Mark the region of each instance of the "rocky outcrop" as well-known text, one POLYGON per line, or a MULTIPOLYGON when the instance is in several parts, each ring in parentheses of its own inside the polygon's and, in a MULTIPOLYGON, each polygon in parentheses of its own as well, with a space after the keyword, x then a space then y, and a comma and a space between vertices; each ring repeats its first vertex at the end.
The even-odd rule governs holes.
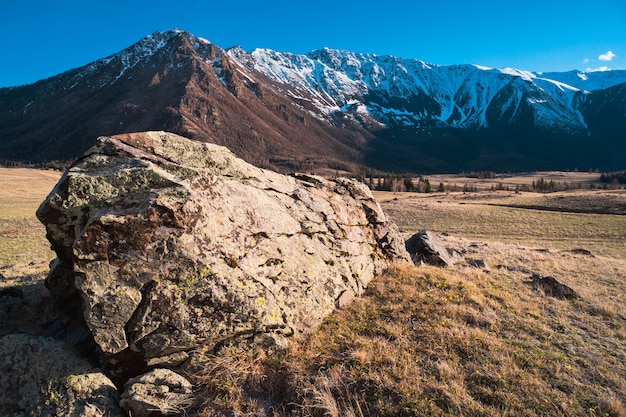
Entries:
POLYGON ((87 361, 76 354, 63 342, 51 338, 18 334, 11 334, 0 338, 0 416, 60 416, 93 417, 123 415, 118 405, 119 395, 113 383, 99 370, 92 367, 87 361))
POLYGON ((81 313, 104 357, 113 363, 129 356, 137 366, 174 366, 185 359, 185 352, 200 346, 213 347, 230 338, 268 332, 286 335, 304 332, 320 323, 336 306, 343 306, 351 294, 359 296, 373 277, 395 259, 409 259, 394 223, 389 221, 365 185, 346 179, 325 180, 319 177, 303 175, 285 176, 249 165, 220 146, 195 142, 166 132, 149 132, 98 138, 98 143, 69 169, 37 212, 57 255, 46 282, 53 296, 75 315, 81 313))

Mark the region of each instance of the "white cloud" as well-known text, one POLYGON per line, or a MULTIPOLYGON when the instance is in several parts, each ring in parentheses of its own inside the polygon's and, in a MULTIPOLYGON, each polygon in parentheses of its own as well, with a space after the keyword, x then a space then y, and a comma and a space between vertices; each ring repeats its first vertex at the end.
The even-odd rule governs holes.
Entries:
POLYGON ((612 70, 608 67, 606 66, 600 66, 602 67, 594 68, 588 68, 587 67, 586 72, 599 72, 608 71, 612 70))
POLYGON ((605 53, 598 56, 598 59, 602 61, 610 61, 617 56, 610 50, 605 53))
POLYGON ((590 59, 588 58, 584 58, 582 62, 582 63, 586 64, 590 62, 590 59))

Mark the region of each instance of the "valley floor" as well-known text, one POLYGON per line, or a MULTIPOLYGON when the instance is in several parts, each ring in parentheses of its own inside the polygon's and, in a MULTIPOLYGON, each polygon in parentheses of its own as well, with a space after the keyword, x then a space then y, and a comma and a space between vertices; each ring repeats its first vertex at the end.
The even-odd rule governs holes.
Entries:
MULTIPOLYGON (((328 317, 321 327, 305 338, 290 341, 288 349, 271 351, 234 344, 224 346, 218 357, 206 353, 206 367, 191 376, 203 401, 187 415, 292 416, 626 416, 626 190, 578 190, 548 194, 506 191, 470 193, 375 193, 383 208, 407 237, 423 228, 437 233, 449 248, 461 254, 463 260, 451 268, 397 264, 371 284, 365 296, 328 317), (533 274, 552 277, 576 291, 578 298, 558 299, 530 285, 533 274)), ((19 285, 27 297, 41 297, 48 263, 54 256, 45 239, 45 231, 33 214, 62 174, 56 171, 0 169, 0 290, 19 285)), ((30 331, 35 322, 16 330, 13 316, 1 311, 0 335, 12 330, 30 331)))

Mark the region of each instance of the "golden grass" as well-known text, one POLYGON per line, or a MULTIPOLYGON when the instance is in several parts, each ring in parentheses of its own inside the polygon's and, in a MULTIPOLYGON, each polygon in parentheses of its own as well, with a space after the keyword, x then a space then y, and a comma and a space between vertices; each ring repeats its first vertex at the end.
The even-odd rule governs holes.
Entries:
POLYGON ((620 204, 626 205, 626 191, 589 191, 566 192, 550 194, 524 193, 520 195, 509 192, 485 193, 471 193, 425 194, 405 193, 397 199, 384 199, 387 195, 376 193, 386 213, 397 223, 401 230, 408 234, 424 229, 439 233, 447 233, 454 236, 490 241, 511 242, 532 246, 554 249, 566 249, 585 248, 598 255, 626 259, 626 215, 585 213, 574 212, 595 206, 599 210, 609 209, 620 204), (563 211, 554 211, 554 201, 559 201, 561 206, 556 208, 563 211), (525 207, 541 207, 546 209, 521 208, 525 207))
MULTIPOLYGON (((442 237, 448 246, 463 252, 465 259, 483 259, 488 266, 483 270, 460 265, 445 269, 427 266, 397 265, 372 282, 364 297, 329 316, 320 327, 306 337, 290 340, 288 349, 266 349, 253 344, 226 344, 217 355, 201 351, 194 354, 201 366, 187 371, 198 388, 199 402, 186 413, 198 416, 408 416, 626 416, 626 254, 626 216, 570 212, 589 202, 600 208, 622 201, 598 192, 548 195, 503 193, 404 195, 389 195, 382 207, 407 236, 423 228, 450 235, 442 237), (553 276, 579 293, 580 300, 557 300, 533 289, 528 283, 532 273, 553 276), (555 202, 563 205, 570 213, 521 208, 542 205, 553 211, 555 202), (568 251, 581 248, 591 251, 592 255, 568 251)), ((60 176, 60 172, 0 170, 0 272, 7 278, 45 269, 53 255, 33 214, 60 176)))
POLYGON ((19 274, 26 268, 31 272, 35 265, 42 270, 46 268, 49 261, 55 257, 45 236, 45 228, 35 217, 36 210, 50 192, 61 176, 61 172, 20 168, 0 168, 0 271, 5 276, 11 276, 19 274))
POLYGON ((557 183, 579 184, 583 185, 598 184, 599 180, 600 174, 587 172, 542 171, 522 174, 499 174, 494 178, 486 178, 482 179, 453 174, 445 174, 431 175, 427 176, 432 186, 436 188, 440 182, 447 186, 451 186, 455 184, 462 187, 466 184, 473 186, 480 190, 487 190, 500 184, 507 186, 512 190, 517 186, 529 186, 534 182, 540 181, 542 179, 548 182, 553 181, 557 183))

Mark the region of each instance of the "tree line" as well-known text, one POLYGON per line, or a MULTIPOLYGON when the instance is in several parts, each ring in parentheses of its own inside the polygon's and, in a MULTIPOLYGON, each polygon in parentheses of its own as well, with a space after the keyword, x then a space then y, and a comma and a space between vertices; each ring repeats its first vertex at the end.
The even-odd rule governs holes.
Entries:
MULTIPOLYGON (((405 192, 414 192, 429 193, 435 191, 427 178, 420 176, 416 179, 411 175, 407 174, 403 175, 384 173, 376 173, 372 172, 366 173, 361 171, 356 174, 356 179, 366 184, 370 189, 380 191, 405 192)), ((443 187, 443 184, 440 184, 439 188, 443 187)))
POLYGON ((607 173, 602 173, 600 176, 599 181, 603 183, 610 184, 626 184, 626 171, 619 171, 621 172, 607 173))

